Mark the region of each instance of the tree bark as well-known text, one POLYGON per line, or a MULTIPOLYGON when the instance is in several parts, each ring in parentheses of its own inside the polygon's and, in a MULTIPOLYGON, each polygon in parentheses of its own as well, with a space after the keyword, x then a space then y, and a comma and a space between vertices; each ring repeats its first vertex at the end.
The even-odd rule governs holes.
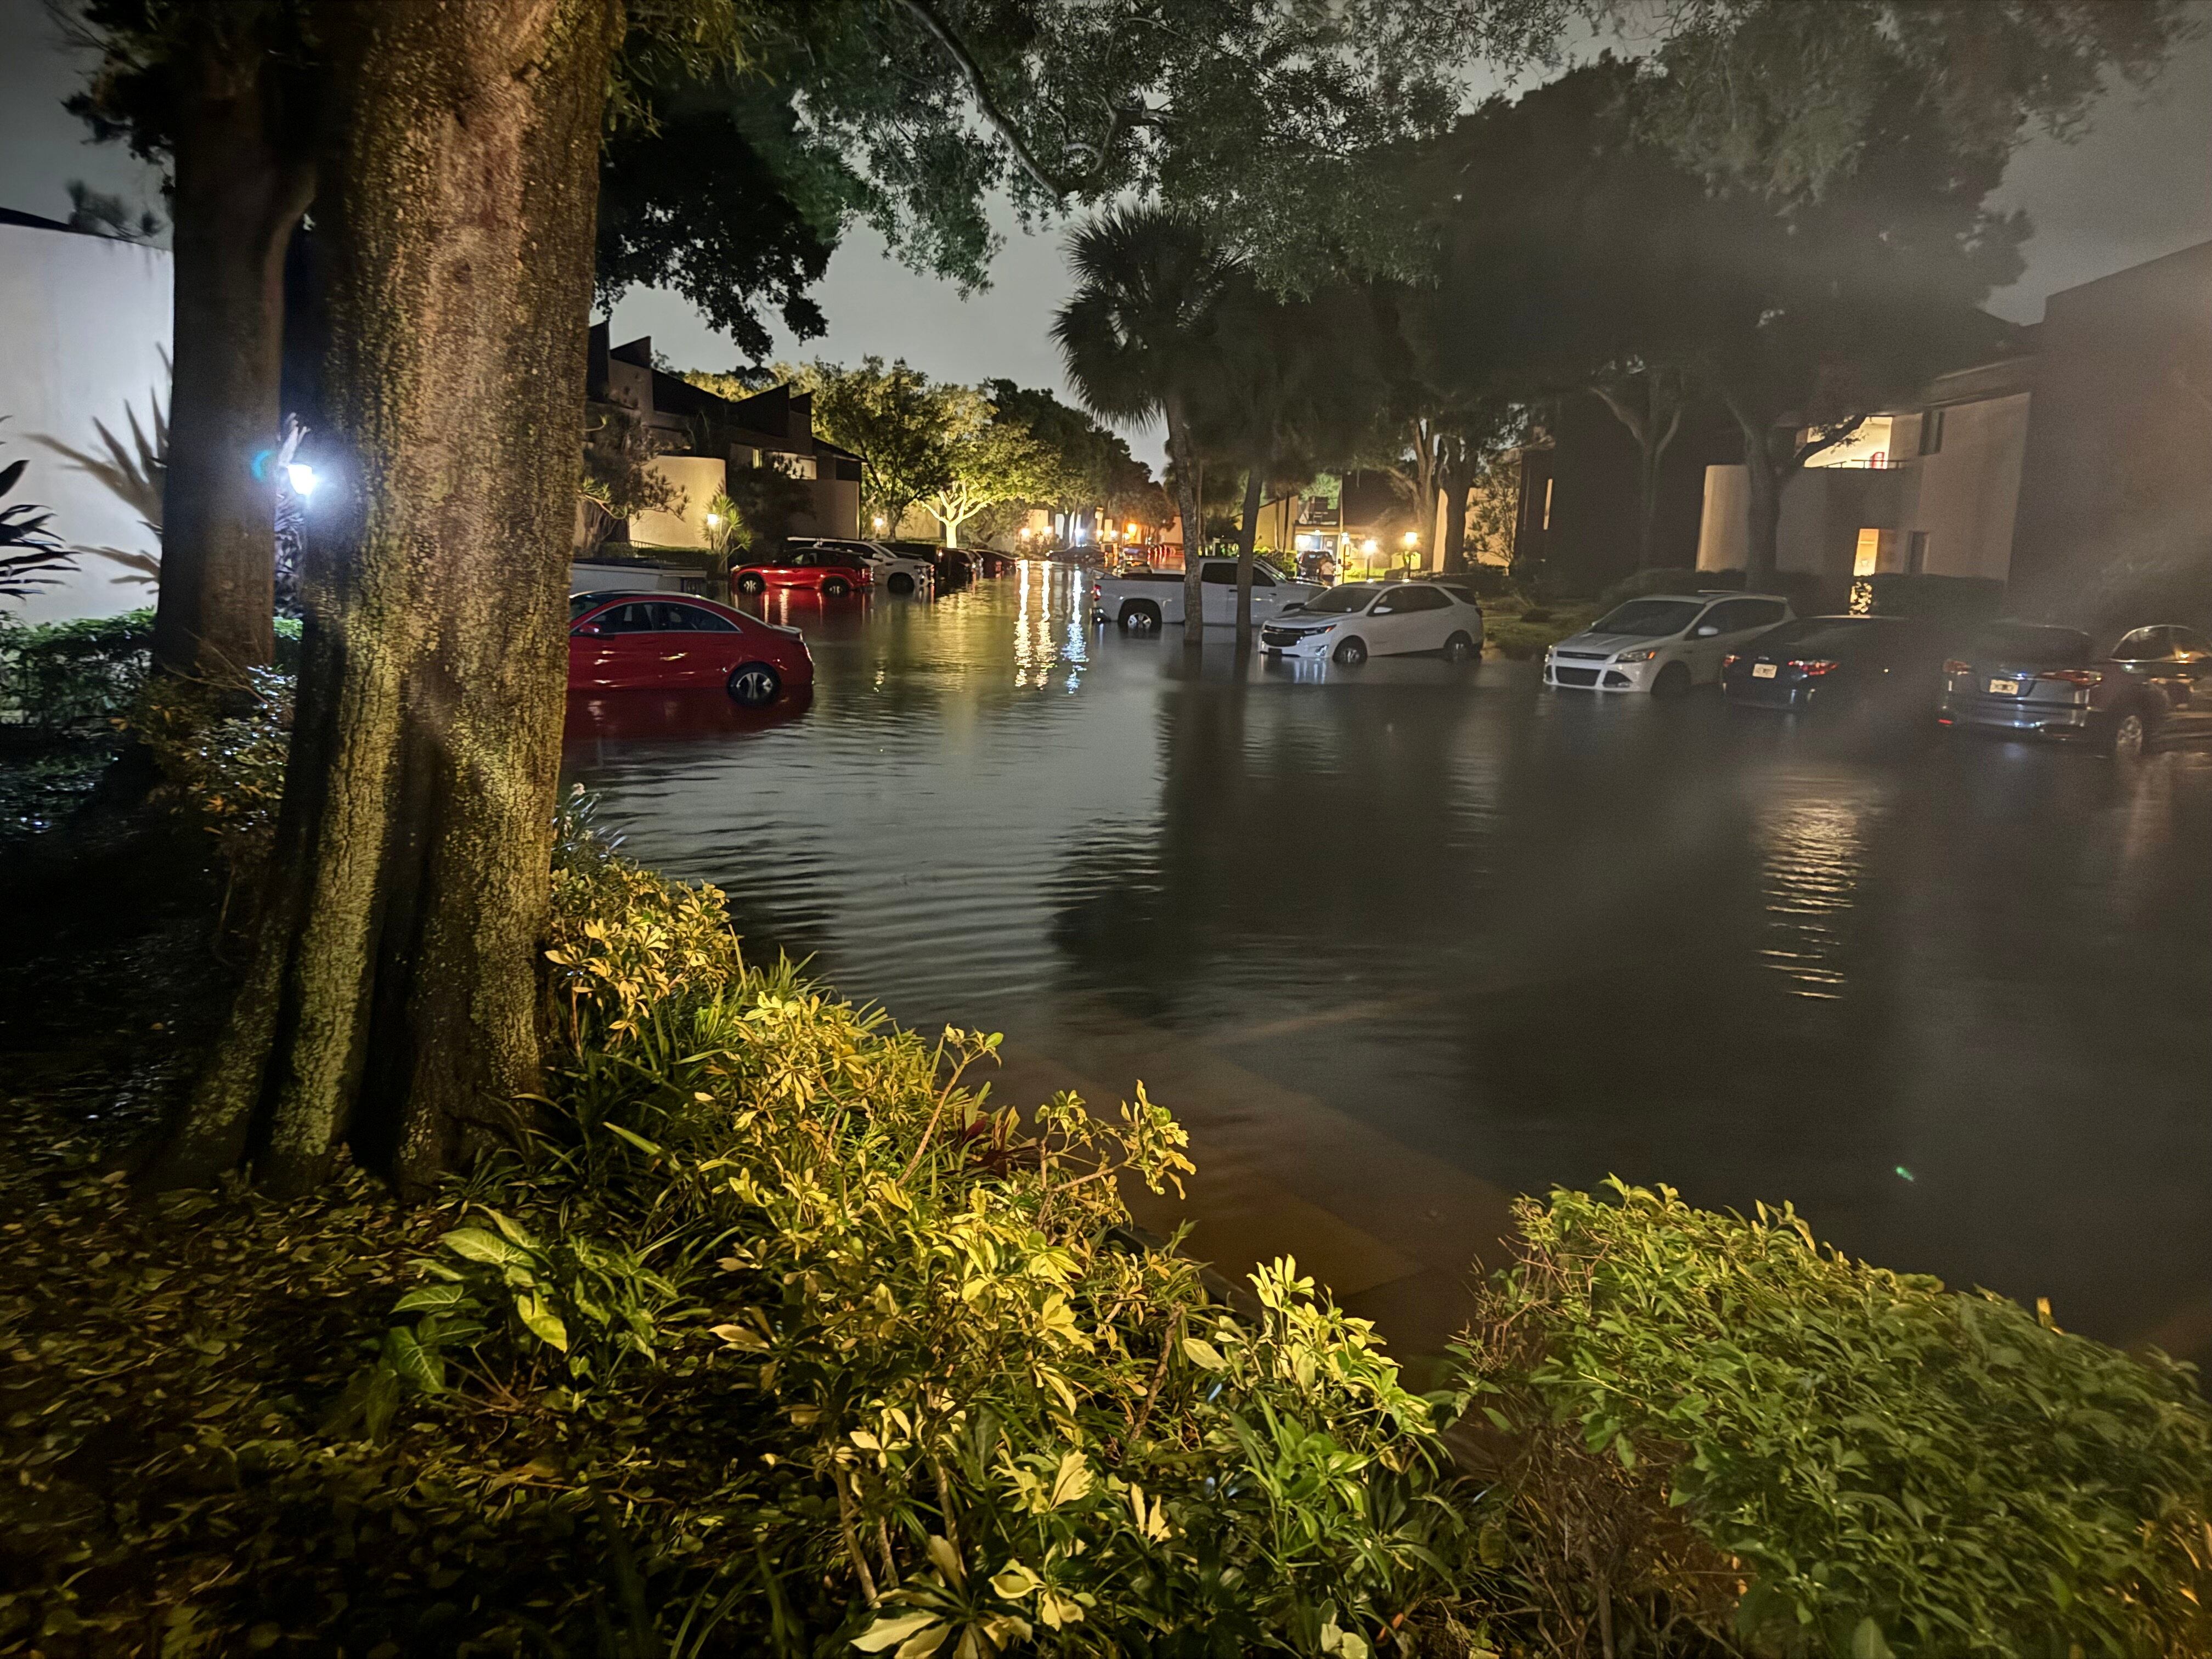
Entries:
POLYGON ((539 1077, 536 960, 545 922, 564 676, 563 599, 582 411, 600 118, 620 0, 415 0, 362 7, 331 0, 320 8, 337 109, 317 226, 330 252, 331 341, 324 381, 336 472, 313 526, 304 578, 305 659, 270 890, 253 957, 220 1047, 155 1169, 156 1178, 192 1179, 246 1158, 266 1185, 295 1190, 324 1178, 346 1152, 412 1191, 463 1163, 507 1126, 539 1077))
POLYGON ((279 441, 285 250, 313 190, 313 155, 283 153, 265 53, 217 26, 191 30, 179 75, 186 86, 173 137, 173 362, 160 573, 153 644, 154 663, 161 672, 196 679, 234 678, 240 667, 266 664, 273 654, 276 483, 270 461, 279 441))
POLYGON ((1164 400, 1170 459, 1176 477, 1177 509, 1182 524, 1184 562, 1185 648, 1191 651, 1203 647, 1204 620, 1200 567, 1204 545, 1198 473, 1199 460, 1185 404, 1179 393, 1170 393, 1164 400))
POLYGON ((1464 460, 1451 471, 1444 489, 1445 509, 1442 568, 1448 573, 1465 573, 1468 568, 1466 552, 1466 522, 1469 496, 1474 484, 1469 468, 1464 460))
POLYGON ((1747 585, 1755 586, 1771 580, 1777 567, 1782 488, 1785 480, 1780 476, 1771 444, 1771 434, 1764 423, 1732 406, 1743 435, 1747 489, 1747 585))
POLYGON ((1249 653, 1252 644, 1252 592, 1257 524, 1267 473, 1273 469, 1272 456, 1249 471, 1240 521, 1237 573, 1236 647, 1240 655, 1249 653))
POLYGON ((1636 377, 1641 383, 1644 405, 1639 410, 1629 399, 1630 396, 1601 382, 1591 388, 1628 430, 1639 449, 1638 541, 1639 570, 1653 568, 1656 545, 1656 516, 1664 453, 1680 430, 1684 404, 1679 387, 1666 378, 1667 371, 1647 368, 1636 377))

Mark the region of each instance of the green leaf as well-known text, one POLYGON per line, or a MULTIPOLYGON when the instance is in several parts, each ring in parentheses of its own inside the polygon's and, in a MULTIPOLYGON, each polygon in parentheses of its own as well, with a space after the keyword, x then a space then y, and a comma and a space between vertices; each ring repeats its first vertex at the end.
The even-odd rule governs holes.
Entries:
POLYGON ((497 1267, 514 1267, 528 1263, 532 1258, 529 1252, 492 1233, 476 1228, 461 1228, 445 1234, 440 1242, 447 1248, 465 1259, 497 1267))
POLYGON ((1209 1371, 1226 1370, 1227 1362, 1222 1354, 1212 1345, 1199 1338, 1187 1336, 1182 1340, 1182 1346, 1184 1355, 1193 1364, 1209 1371))
POLYGON ((932 1611, 880 1617, 863 1635, 854 1638, 852 1644, 864 1653, 876 1653, 892 1647, 940 1622, 939 1615, 932 1611))
POLYGON ((436 1394, 444 1392, 443 1363, 434 1352, 421 1346, 413 1331, 403 1326, 387 1330, 383 1345, 383 1359, 400 1382, 422 1393, 436 1394))
POLYGON ((564 1323, 534 1291, 516 1297, 514 1305, 516 1315, 527 1329, 550 1346, 566 1352, 568 1347, 568 1337, 564 1323))
POLYGON ((460 1283, 447 1282, 419 1287, 405 1294, 393 1305, 393 1313, 424 1310, 435 1312, 449 1310, 472 1300, 465 1286, 460 1283))
POLYGON ((662 1156, 663 1149, 660 1146, 612 1121, 605 1121, 600 1126, 651 1156, 662 1156))
POLYGON ((1853 1632, 1850 1642, 1850 1659, 1896 1659, 1884 1637, 1881 1626, 1872 1616, 1863 1617, 1853 1632))

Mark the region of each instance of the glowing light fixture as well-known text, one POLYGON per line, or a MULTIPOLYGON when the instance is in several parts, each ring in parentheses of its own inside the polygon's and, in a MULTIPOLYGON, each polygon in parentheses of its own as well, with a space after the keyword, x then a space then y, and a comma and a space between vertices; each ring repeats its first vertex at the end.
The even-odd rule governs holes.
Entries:
POLYGON ((319 481, 313 468, 305 464, 295 462, 288 464, 285 469, 289 483, 292 492, 304 499, 312 495, 319 481))

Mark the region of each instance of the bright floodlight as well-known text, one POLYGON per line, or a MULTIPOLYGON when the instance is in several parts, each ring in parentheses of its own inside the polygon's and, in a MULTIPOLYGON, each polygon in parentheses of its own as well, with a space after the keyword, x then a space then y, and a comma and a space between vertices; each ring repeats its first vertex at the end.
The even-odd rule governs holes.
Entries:
POLYGON ((311 496, 317 486, 319 481, 314 469, 309 465, 295 462, 287 465, 286 469, 289 484, 293 492, 303 499, 311 496))

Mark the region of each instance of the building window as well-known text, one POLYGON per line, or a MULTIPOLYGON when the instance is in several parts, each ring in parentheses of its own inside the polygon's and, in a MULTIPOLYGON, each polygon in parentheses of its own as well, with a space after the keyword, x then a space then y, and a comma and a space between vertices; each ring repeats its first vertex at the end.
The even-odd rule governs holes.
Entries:
POLYGON ((1922 418, 1918 453, 1923 456, 1934 455, 1941 451, 1943 442, 1945 409, 1935 406, 1924 411, 1922 418))
POLYGON ((1541 519, 1540 528, 1547 532, 1551 527, 1553 486, 1554 479, 1547 476, 1545 484, 1541 519))
POLYGON ((1854 577, 1866 577, 1878 573, 1880 566, 1881 532, 1878 528, 1862 528, 1859 532, 1855 550, 1853 571, 1854 577))
POLYGON ((1907 573, 1916 576, 1924 574, 1929 533, 1924 531, 1914 531, 1910 533, 1908 546, 1907 573))

